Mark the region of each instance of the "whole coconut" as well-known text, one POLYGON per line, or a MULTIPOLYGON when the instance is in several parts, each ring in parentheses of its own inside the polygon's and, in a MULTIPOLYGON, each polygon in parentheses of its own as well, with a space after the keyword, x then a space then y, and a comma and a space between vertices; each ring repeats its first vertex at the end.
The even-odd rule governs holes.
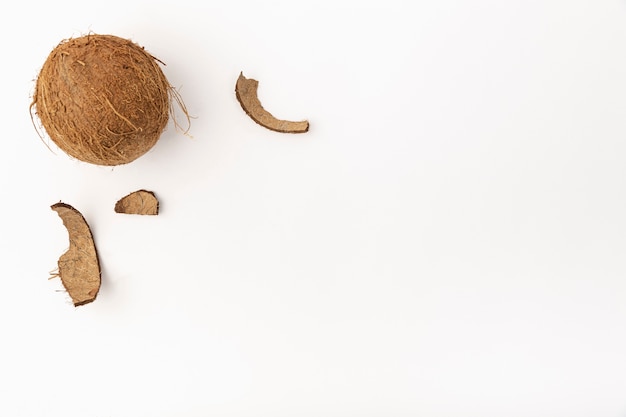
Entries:
POLYGON ((129 40, 114 36, 92 34, 62 41, 49 55, 38 76, 32 105, 50 139, 68 155, 92 164, 111 166, 129 163, 144 154, 154 146, 168 122, 171 106, 173 90, 160 68, 156 59, 141 47, 129 40))

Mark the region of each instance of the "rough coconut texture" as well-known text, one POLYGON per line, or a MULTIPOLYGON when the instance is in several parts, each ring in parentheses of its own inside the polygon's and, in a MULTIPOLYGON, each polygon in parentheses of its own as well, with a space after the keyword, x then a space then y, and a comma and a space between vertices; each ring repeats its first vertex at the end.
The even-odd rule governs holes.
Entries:
POLYGON ((159 202, 154 192, 142 189, 137 191, 136 191, 129 194, 117 201, 114 209, 116 213, 146 215, 158 215, 159 209, 159 202))
POLYGON ((168 122, 171 107, 172 89, 154 57, 132 41, 114 36, 92 34, 63 41, 51 52, 44 64, 37 79, 32 106, 51 140, 66 153, 75 158, 92 164, 111 166, 129 163, 144 154, 154 146, 168 122))
POLYGON ((273 115, 263 108, 258 98, 257 92, 258 88, 258 81, 254 79, 248 79, 241 72, 237 81, 235 90, 237 99, 245 112, 258 124, 272 130, 284 133, 304 133, 309 131, 309 121, 292 121, 277 119, 273 115))
POLYGON ((70 245, 68 250, 58 259, 58 275, 76 307, 94 301, 99 291, 101 283, 101 273, 97 251, 90 228, 81 213, 70 205, 59 202, 51 206, 52 210, 56 211, 68 231, 70 245))

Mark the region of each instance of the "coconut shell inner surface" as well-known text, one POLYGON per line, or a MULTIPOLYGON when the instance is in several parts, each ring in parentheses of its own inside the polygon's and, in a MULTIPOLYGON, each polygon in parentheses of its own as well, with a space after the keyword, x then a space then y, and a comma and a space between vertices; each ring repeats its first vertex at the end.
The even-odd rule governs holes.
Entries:
POLYGON ((118 200, 114 209, 116 213, 145 215, 158 215, 159 209, 159 202, 154 192, 142 189, 133 192, 118 200))
POLYGON ((69 249, 58 259, 58 274, 64 287, 70 296, 75 306, 83 305, 94 301, 99 291, 101 283, 101 272, 96 248, 91 231, 86 221, 80 212, 70 205, 63 203, 58 203, 51 206, 52 210, 57 212, 68 232, 69 238, 69 249))
POLYGON ((112 166, 129 163, 144 154, 154 146, 166 126, 169 119, 173 90, 154 57, 132 41, 111 35, 100 35, 93 34, 63 41, 48 56, 37 79, 31 110, 34 109, 50 139, 60 148, 72 157, 92 164, 112 166))
POLYGON ((285 133, 304 133, 309 131, 309 122, 305 120, 303 121, 291 121, 278 119, 269 112, 265 110, 258 98, 257 92, 258 88, 258 81, 254 79, 248 79, 240 72, 235 89, 236 96, 243 110, 258 124, 274 131, 285 133))

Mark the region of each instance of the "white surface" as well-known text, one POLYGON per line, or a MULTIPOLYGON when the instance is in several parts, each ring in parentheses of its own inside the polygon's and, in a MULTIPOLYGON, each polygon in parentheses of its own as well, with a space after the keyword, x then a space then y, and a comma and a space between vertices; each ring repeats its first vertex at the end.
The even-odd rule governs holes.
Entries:
POLYGON ((626 415, 626 2, 617 0, 353 2, 125 1, 79 3, 57 2, 15 3, 11 12, 2 14, 3 96, 0 112, 5 128, 0 156, 2 291, 0 295, 0 416, 70 417, 331 416, 520 416, 617 417, 626 415), (190 139, 169 128, 152 152, 129 165, 112 169, 87 165, 48 150, 32 127, 28 109, 36 75, 48 53, 60 40, 92 31, 132 38, 167 64, 164 70, 194 116, 190 139), (48 274, 67 247, 67 233, 50 205, 61 200, 82 211, 95 235, 103 268, 103 286, 95 303, 75 309, 48 274), (280 118, 311 120, 311 132, 296 136, 270 132, 250 121, 236 101, 233 85, 240 71, 260 81, 259 97, 266 108, 280 118), (145 218, 114 214, 115 200, 140 187, 154 190, 162 202, 161 216, 145 218))

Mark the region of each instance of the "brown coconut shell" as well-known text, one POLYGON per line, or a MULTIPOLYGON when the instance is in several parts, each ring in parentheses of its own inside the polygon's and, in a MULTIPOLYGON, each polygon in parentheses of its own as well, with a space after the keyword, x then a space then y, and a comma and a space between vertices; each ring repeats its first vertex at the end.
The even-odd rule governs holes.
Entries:
POLYGON ((76 159, 93 164, 111 166, 129 163, 143 155, 155 145, 169 120, 174 91, 160 68, 158 60, 132 41, 111 35, 92 34, 63 41, 50 53, 37 78, 31 111, 34 109, 50 139, 65 152, 76 159))
POLYGON ((116 202, 114 209, 116 213, 146 215, 159 215, 159 202, 154 192, 142 189, 140 189, 125 196, 116 202))
POLYGON ((90 228, 82 214, 71 205, 60 202, 51 206, 52 210, 56 211, 68 231, 70 247, 58 260, 58 272, 55 276, 60 277, 63 285, 72 299, 75 306, 83 305, 94 301, 99 291, 101 284, 101 271, 97 251, 90 228))
POLYGON ((291 121, 278 119, 269 112, 265 110, 258 98, 257 92, 258 88, 258 81, 254 79, 248 79, 240 72, 235 89, 237 99, 245 112, 258 124, 274 131, 285 133, 305 133, 309 131, 309 122, 305 120, 303 121, 291 121))

